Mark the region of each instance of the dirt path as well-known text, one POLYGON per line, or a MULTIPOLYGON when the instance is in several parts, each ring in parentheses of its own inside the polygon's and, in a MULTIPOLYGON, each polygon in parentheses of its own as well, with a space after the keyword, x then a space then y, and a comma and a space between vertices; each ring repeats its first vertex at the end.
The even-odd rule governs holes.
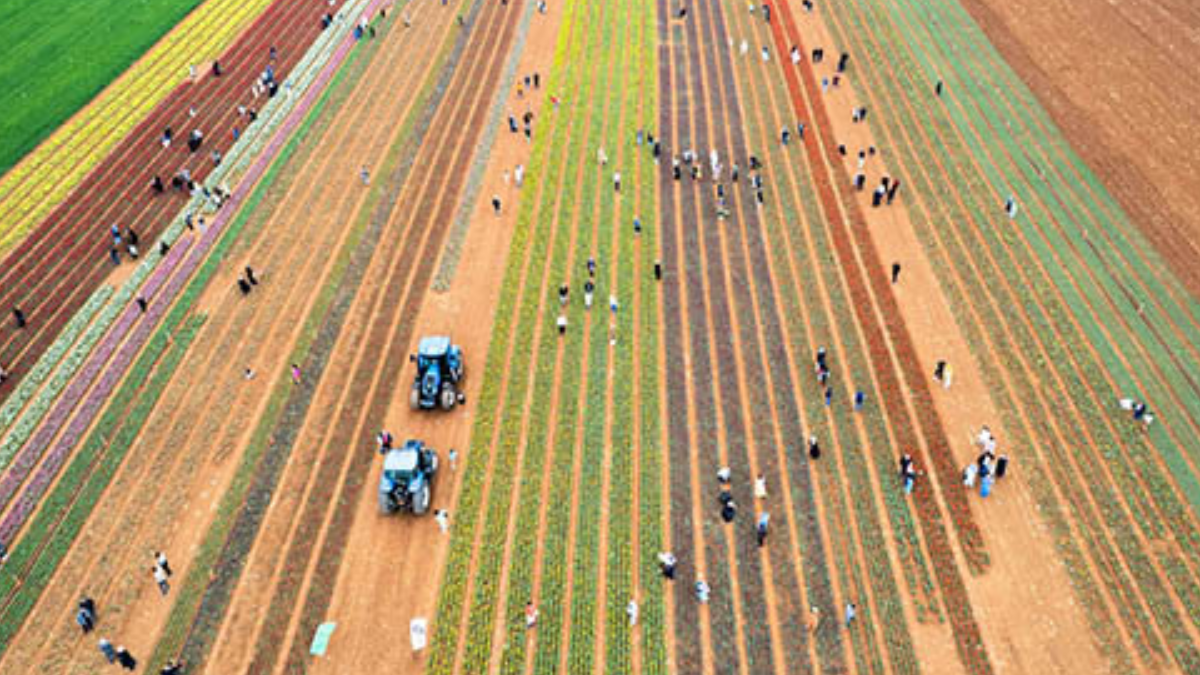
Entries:
MULTIPOLYGON (((330 588, 328 580, 314 586, 313 579, 318 578, 324 569, 338 570, 342 547, 333 543, 349 535, 349 530, 336 526, 333 519, 345 518, 350 523, 357 518, 346 497, 335 498, 332 505, 347 504, 315 519, 305 516, 299 523, 312 523, 315 527, 306 526, 308 533, 303 538, 316 535, 323 549, 321 556, 310 564, 299 564, 295 555, 290 552, 285 558, 287 565, 300 574, 304 580, 298 588, 277 587, 254 649, 255 663, 283 664, 283 656, 273 656, 263 649, 287 651, 289 663, 305 650, 310 636, 307 627, 321 615, 311 610, 325 601, 318 599, 330 588), (264 644, 264 635, 291 635, 291 646, 276 644, 273 640, 264 644), (293 599, 309 597, 309 604, 301 606, 302 614, 288 608, 293 599), (329 524, 322 535, 322 522, 329 524), (290 615, 301 619, 286 619, 290 615), (330 556, 333 551, 338 552, 337 556, 330 556)), ((405 288, 409 288, 406 307, 413 307, 424 290, 421 274, 412 275, 412 287, 404 283, 410 263, 406 258, 417 253, 422 242, 435 253, 424 257, 420 267, 424 269, 433 265, 441 242, 440 236, 435 233, 425 233, 409 228, 407 238, 414 240, 406 247, 397 242, 397 251, 403 252, 403 259, 388 261, 386 256, 375 258, 381 264, 387 264, 394 271, 377 274, 368 273, 368 278, 379 279, 391 275, 400 277, 387 284, 388 294, 401 294, 405 288)), ((387 314, 379 315, 373 308, 384 298, 369 292, 363 304, 356 304, 355 314, 361 316, 373 316, 367 339, 359 344, 378 345, 385 334, 394 335, 388 341, 387 362, 399 361, 406 348, 415 314, 400 313, 401 323, 397 326, 387 314), (404 330, 397 337, 397 329, 404 330)), ((379 371, 362 360, 368 352, 360 350, 353 358, 349 386, 340 390, 351 392, 353 396, 365 395, 371 397, 370 410, 387 411, 379 406, 392 398, 376 379, 372 384, 367 378, 374 378, 379 371)), ((344 448, 339 447, 342 443, 332 443, 330 438, 320 441, 323 464, 334 467, 343 466, 339 471, 347 487, 341 488, 344 494, 351 482, 362 486, 367 478, 359 472, 369 466, 370 455, 359 455, 357 459, 343 463, 337 458, 345 456, 344 448)), ((443 193, 444 183, 423 181, 416 184, 410 183, 399 198, 399 203, 417 203, 417 210, 404 212, 403 222, 427 224, 426 220, 415 218, 423 210, 419 207, 432 208, 440 199, 453 199, 443 193)), ((446 125, 434 132, 434 138, 427 141, 422 151, 454 153, 449 158, 425 157, 419 153, 415 165, 440 164, 445 160, 464 164, 471 156, 464 150, 471 139, 464 137, 454 139, 459 145, 439 145, 439 138, 449 138, 448 128, 457 127, 459 123, 447 117, 446 125)), ((477 37, 482 40, 509 34, 515 9, 500 10, 487 7, 479 18, 477 37)), ((382 419, 369 422, 342 414, 333 437, 346 435, 352 438, 367 438, 372 434, 368 429, 382 423, 382 419), (351 431, 349 424, 358 429, 351 434, 344 433, 351 431)), ((470 96, 463 98, 447 98, 460 104, 459 111, 477 120, 482 117, 483 106, 470 96)), ((495 56, 478 62, 481 68, 485 65, 494 73, 500 58, 495 56)), ((360 405, 344 402, 337 407, 342 410, 353 410, 360 405)), ((491 89, 485 87, 474 89, 482 96, 491 89)), ((448 210, 447 202, 442 202, 441 210, 448 210)), ((465 86, 469 79, 455 80, 465 86)), ((503 53, 503 49, 489 53, 496 55, 503 53)), ((487 76, 480 81, 487 83, 491 81, 487 76)), ((323 489, 330 495, 332 486, 323 489)), ((309 425, 320 422, 310 418, 309 425)), ((452 172, 456 169, 453 163, 449 168, 452 172)), ((402 298, 394 298, 389 304, 396 302, 402 298)), ((365 441, 350 441, 355 445, 365 441)), ((324 504, 323 498, 315 504, 324 504)), ((421 180, 423 174, 415 174, 421 180)), ((357 342, 351 338, 350 344, 357 342)), ((451 87, 461 86, 452 83, 451 87)))

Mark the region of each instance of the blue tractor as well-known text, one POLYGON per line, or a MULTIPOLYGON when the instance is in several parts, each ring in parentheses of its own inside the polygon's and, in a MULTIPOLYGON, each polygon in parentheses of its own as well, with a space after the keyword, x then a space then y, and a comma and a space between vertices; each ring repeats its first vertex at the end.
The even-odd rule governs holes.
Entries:
POLYGON ((466 397, 458 388, 465 375, 465 365, 461 348, 453 344, 447 336, 423 337, 419 344, 418 353, 409 357, 416 363, 417 371, 410 397, 410 405, 414 410, 421 409, 429 410, 440 407, 444 410, 450 410, 457 404, 465 403, 466 397))
POLYGON ((379 489, 379 503, 381 512, 385 515, 402 511, 422 515, 428 512, 432 499, 432 483, 438 467, 438 459, 436 451, 417 440, 407 440, 403 446, 386 450, 384 454, 384 462, 379 489))

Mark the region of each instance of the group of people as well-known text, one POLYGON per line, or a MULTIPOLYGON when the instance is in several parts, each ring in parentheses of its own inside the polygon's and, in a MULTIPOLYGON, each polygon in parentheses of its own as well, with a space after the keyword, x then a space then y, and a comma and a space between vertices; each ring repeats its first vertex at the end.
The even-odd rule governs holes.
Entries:
POLYGON ((123 244, 126 251, 131 258, 135 260, 139 258, 140 253, 139 248, 140 239, 137 233, 132 227, 127 227, 124 240, 119 227, 115 224, 110 227, 110 234, 112 241, 109 253, 110 259, 114 265, 119 265, 121 261, 121 249, 123 244))
POLYGON ((980 495, 985 498, 991 494, 995 481, 1003 478, 1007 473, 1009 465, 1009 457, 1004 454, 996 455, 997 441, 988 427, 984 425, 976 438, 976 443, 981 451, 976 460, 965 467, 962 473, 962 481, 965 488, 973 489, 978 481, 980 489, 980 495))
MULTIPOLYGON (((108 663, 118 665, 127 670, 132 671, 136 669, 138 661, 127 648, 121 645, 114 645, 109 639, 101 637, 98 641, 98 648, 108 663)), ((94 599, 85 595, 78 601, 75 619, 85 636, 95 630, 98 620, 98 612, 94 599)), ((169 586, 166 580, 172 573, 166 554, 156 551, 153 555, 154 561, 154 577, 161 593, 166 596, 169 586)), ((183 663, 177 660, 169 660, 160 671, 160 675, 183 675, 183 663)))

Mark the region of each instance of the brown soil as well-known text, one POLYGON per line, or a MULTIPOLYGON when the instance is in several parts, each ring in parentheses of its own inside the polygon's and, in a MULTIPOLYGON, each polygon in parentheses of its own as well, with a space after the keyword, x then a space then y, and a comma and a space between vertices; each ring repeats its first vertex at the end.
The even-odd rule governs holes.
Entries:
POLYGON ((1075 149, 1094 170, 1195 296, 1200 296, 1200 268, 1194 263, 1200 256, 1200 167, 1195 149, 1200 146, 1200 119, 1194 113, 1200 106, 1200 78, 1193 64, 1200 48, 1196 32, 1200 17, 1195 5, 1184 0, 1119 2, 1098 0, 964 0, 964 4, 1012 68, 1033 91, 1075 149))

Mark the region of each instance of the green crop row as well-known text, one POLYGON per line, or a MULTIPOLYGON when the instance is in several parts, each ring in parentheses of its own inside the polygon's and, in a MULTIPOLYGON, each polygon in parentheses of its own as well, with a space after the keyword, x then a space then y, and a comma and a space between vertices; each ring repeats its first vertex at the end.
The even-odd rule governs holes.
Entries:
MULTIPOLYGON (((549 436, 553 413, 561 419, 567 414, 574 420, 578 388, 567 384, 579 368, 579 359, 569 352, 565 354, 560 365, 562 383, 556 411, 552 404, 555 399, 556 357, 561 345, 579 343, 575 330, 565 343, 558 335, 552 322, 542 320, 535 357, 535 382, 530 403, 508 413, 505 420, 520 426, 522 407, 529 410, 531 417, 525 436, 520 491, 516 498, 520 509, 514 527, 514 540, 508 553, 509 571, 503 624, 505 633, 501 664, 501 673, 524 673, 528 642, 524 622, 524 604, 536 596, 534 574, 540 548, 551 544, 549 537, 539 537, 539 526, 543 512, 562 510, 569 501, 569 494, 543 503, 545 464, 550 447, 549 436)), ((565 278, 568 271, 567 248, 570 226, 558 226, 553 247, 540 276, 527 278, 527 289, 533 294, 523 298, 523 303, 536 305, 541 298, 549 308, 557 301, 549 297, 554 280, 565 278)), ((556 194, 561 190, 565 171, 546 176, 549 186, 542 196, 543 202, 535 217, 541 222, 556 222, 555 206, 556 194)), ((559 426, 554 433, 563 433, 566 438, 555 437, 555 452, 564 447, 568 457, 573 455, 574 431, 559 426)), ((572 14, 564 29, 563 40, 580 39, 577 32, 583 28, 572 14)), ((555 128, 553 152, 558 153, 568 125, 560 123, 555 128)), ((552 562, 548 557, 542 556, 543 578, 552 562)), ((570 473, 564 477, 554 477, 551 486, 562 480, 569 487, 570 473)), ((554 614, 549 606, 543 610, 548 618, 554 614)), ((574 73, 562 73, 567 78, 574 73)))
MULTIPOLYGON (((926 236, 923 240, 936 261, 934 268, 940 272, 948 265, 954 265, 970 259, 966 251, 960 248, 951 248, 943 254, 947 242, 935 243, 926 236)), ((936 197, 940 193, 926 177, 923 172, 914 172, 906 178, 919 194, 926 195, 930 204, 937 204, 945 210, 945 201, 936 197)), ((908 148, 898 143, 898 139, 903 138, 898 128, 906 118, 885 114, 875 118, 882 121, 892 134, 895 149, 902 152, 908 148)), ((874 76, 869 70, 861 74, 870 90, 883 93, 890 92, 885 83, 879 82, 877 87, 874 76)), ((912 214, 918 226, 918 234, 927 235, 928 222, 914 209, 912 214)), ((947 213, 934 215, 930 220, 934 222, 956 222, 954 214, 947 213)), ((874 51, 872 43, 866 43, 859 50, 870 58, 881 58, 874 51)), ((984 298, 989 297, 983 289, 977 289, 980 295, 972 294, 969 297, 984 298)), ((957 310, 971 305, 954 302, 951 306, 957 310)), ((854 33, 863 28, 861 23, 856 23, 849 31, 854 33)), ((841 28, 835 19, 833 26, 836 33, 841 28)), ((988 325, 1006 325, 997 317, 997 322, 988 325)), ((974 276, 968 275, 966 279, 978 283, 974 276)), ((1121 607, 1126 608, 1130 607, 1129 603, 1121 603, 1121 607)), ((970 341, 972 345, 986 343, 970 341)), ((914 166, 921 167, 920 162, 914 162, 914 166)), ((881 109, 886 113, 890 112, 887 107, 881 109)), ((1135 604, 1131 606, 1136 609, 1139 605, 1135 604)), ((1032 391, 1030 396, 1037 396, 1032 391)), ((888 154, 892 151, 889 146, 888 154)), ((943 285, 947 286, 944 278, 943 285)), ((1030 445, 1022 447, 1036 447, 1030 445)))
MULTIPOLYGON (((667 627, 664 580, 657 574, 656 557, 665 548, 663 535, 665 504, 662 487, 664 449, 662 445, 659 343, 661 327, 658 315, 660 298, 659 283, 653 278, 653 265, 659 258, 657 243, 661 228, 656 219, 649 219, 648 214, 657 214, 657 173, 654 163, 642 161, 636 166, 636 190, 641 213, 647 214, 645 230, 637 246, 639 255, 636 275, 638 320, 637 342, 638 386, 634 395, 639 408, 638 525, 640 594, 638 598, 642 623, 641 668, 642 675, 664 675, 668 672, 667 627)), ((658 108, 658 66, 655 49, 654 12, 640 11, 635 14, 639 20, 640 46, 635 63, 635 83, 630 89, 643 94, 638 107, 638 129, 653 130, 658 108)))
MULTIPOLYGON (((1176 389, 1191 390, 1179 371, 1167 370, 1162 377, 1152 376, 1156 368, 1161 370, 1177 359, 1184 368, 1199 368, 1177 341, 1156 349, 1159 339, 1173 341, 1174 331, 1169 328, 1152 332, 1141 320, 1132 324, 1133 336, 1114 329, 1122 325, 1121 316, 1136 313, 1134 305, 1122 303, 1104 316, 1093 314, 1123 295, 1105 275, 1096 275, 1105 268, 1086 241, 1086 235, 1071 227, 1085 217, 1077 208, 1066 214, 1054 204, 1059 193, 1050 195, 1046 183, 1027 169, 1019 174, 1012 166, 1025 167, 1019 162, 992 159, 992 144, 1013 157, 1027 146, 1016 149, 1006 135, 992 136, 1001 140, 986 146, 974 134, 964 134, 972 153, 981 158, 982 168, 991 184, 1026 184, 1037 198, 1024 201, 1029 216, 1016 219, 1034 256, 1042 261, 1064 306, 1060 325, 1064 333, 1076 335, 1070 341, 1085 341, 1098 351, 1116 387, 1110 386, 1103 370, 1093 365, 1085 365, 1085 381, 1095 393, 1097 408, 1109 407, 1118 396, 1141 390, 1151 394, 1151 401, 1164 419, 1196 419, 1200 406, 1192 395, 1180 399, 1185 411, 1171 404, 1177 399, 1162 387, 1173 380, 1176 389), (1136 372, 1151 373, 1138 386, 1125 367, 1124 358, 1136 372), (1057 224, 1058 228, 1036 226, 1042 222, 1057 224), (1142 349, 1147 349, 1152 360, 1142 359, 1142 349), (1080 252, 1079 260, 1066 254, 1071 251, 1080 252), (1069 324, 1072 313, 1079 325, 1069 324), (1109 330, 1101 332, 1100 325, 1109 325, 1109 330)), ((1193 509, 1200 508, 1200 485, 1175 444, 1163 434, 1157 434, 1158 446, 1193 509)), ((989 92, 988 105, 971 106, 980 112, 966 120, 967 111, 957 106, 947 107, 958 128, 971 130, 972 124, 996 129, 1002 122, 996 118, 989 92)), ((1126 426, 1121 433, 1136 461, 1146 454, 1141 438, 1126 426)), ((963 76, 966 95, 954 99, 970 102, 984 98, 968 72, 963 76)), ((1190 524, 1173 518, 1171 523, 1193 533, 1190 524)), ((1168 484, 1160 476, 1146 478, 1164 488, 1168 484)), ((1152 496, 1169 495, 1170 489, 1152 492, 1152 496)), ((1022 250, 1016 254, 1024 258, 1030 253, 1022 250)), ((1160 507, 1169 511, 1174 510, 1170 504, 1160 507)))
MULTIPOLYGON (((1134 500, 1131 505, 1135 513, 1146 513, 1148 508, 1144 496, 1126 467, 1119 465, 1124 463, 1108 461, 1122 483, 1122 492, 1128 491, 1134 500)), ((1116 505, 1114 496, 1111 491, 1101 486, 1096 486, 1097 498, 1104 506, 1103 510, 1109 521, 1109 526, 1116 528, 1118 540, 1129 537, 1128 524, 1114 524, 1112 518, 1119 518, 1120 507, 1116 505)), ((1016 265, 1004 255, 1007 249, 1004 243, 993 243, 986 250, 995 251, 995 255, 1004 267, 997 273, 1001 275, 1008 274, 1012 278, 1020 278, 1023 266, 1016 265)), ((989 323, 988 325, 1011 326, 1018 334, 1018 343, 1022 345, 1019 352, 1008 352, 1014 355, 1018 353, 1038 353, 1036 346, 1032 347, 1029 346, 1038 344, 1024 329, 1023 325, 1018 322, 1007 322, 1001 321, 997 323, 989 323)), ((1083 406, 1082 412, 1087 418, 1086 424, 1091 428, 1103 433, 1107 433, 1107 421, 1100 416, 1100 412, 1093 406, 1083 406)), ((1049 354, 1049 358, 1044 359, 1043 363, 1060 364, 1068 364, 1072 362, 1070 357, 1061 352, 1061 346, 1056 344, 1054 340, 1048 340, 1043 344, 1049 354)), ((1090 580, 1081 579, 1081 573, 1077 570, 1072 570, 1072 576, 1077 588, 1083 588, 1081 592, 1090 597, 1095 597, 1094 589, 1090 588, 1090 580)), ((1028 308, 1030 313, 1035 315, 1030 319, 1042 330, 1038 331, 1049 335, 1054 334, 1048 323, 1035 308, 1028 308)), ((1127 622, 1133 635, 1137 636, 1142 634, 1143 620, 1127 615, 1127 622)), ((1118 650, 1111 643, 1111 631, 1105 631, 1101 638, 1105 652, 1111 655, 1118 650)), ((1071 390, 1083 391, 1083 385, 1077 376, 1068 372, 1064 376, 1071 385, 1071 390)), ((1018 382, 1022 381, 1023 375, 1020 371, 1022 364, 1018 363, 1013 363, 1014 359, 1010 356, 1008 365, 1014 369, 1013 379, 1018 382)), ((932 251, 945 245, 944 240, 941 244, 930 241, 928 233, 921 232, 928 248, 932 251)), ((1062 311, 1050 307, 1060 329, 1066 323, 1062 311)), ((1044 281, 1035 287, 1039 292, 1038 297, 1044 297, 1048 293, 1048 289, 1044 281)), ((1123 600, 1117 603, 1118 608, 1126 615, 1129 610, 1129 603, 1123 600)), ((998 306, 1020 307, 1020 304, 1010 305, 1011 300, 997 299, 998 306)), ((948 257, 947 263, 952 266, 956 264, 962 264, 952 252, 948 257)), ((1114 586, 1111 580, 1107 585, 1118 593, 1124 593, 1124 588, 1120 585, 1114 586)), ((1156 588, 1157 584, 1152 584, 1147 590, 1152 594, 1160 598, 1162 597, 1156 588)), ((918 188, 928 190, 928 186, 922 183, 923 176, 917 176, 919 181, 918 188)), ((1058 409, 1062 407, 1056 401, 1051 401, 1056 413, 1063 414, 1058 409)), ((1169 623, 1173 620, 1169 616, 1173 613, 1168 611, 1162 618, 1169 623)), ((971 297, 987 298, 987 291, 981 289, 979 295, 971 297)), ((969 202, 967 207, 977 214, 980 210, 969 202)), ((964 201, 971 200, 970 189, 964 191, 965 195, 964 201)), ((1135 602, 1133 606, 1135 614, 1140 613, 1140 605, 1135 602)), ((1072 500, 1070 505, 1074 508, 1080 507, 1076 500, 1072 500)), ((1102 571, 1112 567, 1110 564, 1101 564, 1102 571)), ((1189 658, 1186 648, 1181 654, 1183 658, 1189 658)), ((1043 508, 1044 512, 1058 513, 1057 509, 1051 510, 1043 508)), ((952 237, 955 233, 944 233, 942 237, 952 237)), ((1092 532, 1088 535, 1093 540, 1098 533, 1092 532)), ((888 115, 882 117, 886 122, 892 122, 888 115)), ((932 219, 936 222, 942 221, 942 217, 936 217, 932 219)), ((934 269, 943 270, 944 266, 936 265, 934 269)), ((964 253, 963 261, 972 259, 964 253)), ((972 346, 985 344, 982 342, 976 343, 972 342, 972 346)), ((957 175, 960 171, 956 170, 950 173, 957 175)), ((1039 396, 1030 391, 1029 396, 1039 396)), ((894 56, 897 50, 892 50, 890 53, 894 56)), ((1091 364, 1093 376, 1095 365, 1091 364)), ((968 275, 977 273, 963 272, 968 275)), ((1106 448, 1115 446, 1106 444, 1106 448)), ((1064 549, 1060 541, 1060 550, 1064 549)), ((943 286, 948 285, 943 279, 943 286)), ((1038 397, 1045 400, 1045 395, 1038 397)), ((973 246, 972 251, 979 247, 973 246)), ((1094 484, 1095 480, 1087 481, 1094 484)), ((918 151, 917 156, 923 156, 918 151)), ((1131 566, 1137 563, 1130 562, 1131 566)), ((912 128, 911 124, 905 126, 912 128)), ((858 31, 850 31, 856 34, 858 31)), ((898 136, 898 132, 892 131, 898 136)), ((931 191, 927 194, 935 194, 931 191)), ((955 218, 952 214, 949 218, 955 218)), ((955 220, 961 220, 960 216, 955 220)), ((1054 468, 1058 468, 1057 462, 1054 468)), ((1055 531, 1061 531, 1060 527, 1055 531)), ((926 151, 925 155, 931 154, 926 151)), ((1147 638, 1153 640, 1152 636, 1147 638)), ((1063 370, 1060 365, 1059 370, 1063 370)), ((886 87, 883 91, 887 91, 886 87)), ((980 304, 976 301, 976 305, 980 304)))
MULTIPOLYGON (((610 166, 598 166, 592 149, 603 147, 614 160, 622 156, 620 130, 614 131, 613 122, 620 119, 620 98, 623 76, 620 66, 626 55, 619 41, 627 31, 621 30, 629 15, 619 3, 608 3, 596 18, 600 37, 594 52, 613 56, 603 60, 605 71, 598 79, 597 94, 586 112, 588 135, 582 152, 572 156, 582 169, 580 202, 575 210, 580 225, 574 249, 592 254, 597 262, 597 294, 601 300, 586 323, 580 304, 571 302, 568 312, 582 329, 586 324, 586 383, 564 380, 561 386, 572 391, 583 387, 581 458, 575 497, 574 549, 568 559, 572 576, 568 619, 570 627, 566 662, 568 672, 592 672, 596 667, 597 619, 604 611, 600 586, 600 534, 603 509, 603 481, 614 449, 609 447, 606 432, 610 372, 608 340, 609 322, 604 320, 603 298, 614 290, 608 285, 617 262, 613 254, 614 191, 611 186, 611 171, 621 168, 617 160, 610 166)), ((570 275, 578 288, 587 272, 577 264, 570 275)))
MULTIPOLYGON (((1190 392, 1190 382, 1180 380, 1181 372, 1168 369, 1161 378, 1153 373, 1176 360, 1180 368, 1198 369, 1183 345, 1175 341, 1176 333, 1171 326, 1151 331, 1151 325, 1140 320, 1132 323, 1132 334, 1113 329, 1123 324, 1120 316, 1137 312, 1132 304, 1112 308, 1116 311, 1100 315, 1106 305, 1123 294, 1106 275, 1093 272, 1106 270, 1106 263, 1098 258, 1097 249, 1087 241, 1087 235, 1070 226, 1087 219, 1090 214, 1077 208, 1056 208, 1056 201, 1064 191, 1049 195, 1045 182, 1026 170, 1017 176, 1010 168, 1014 162, 1000 162, 990 173, 988 179, 1022 183, 1031 186, 1039 198, 1029 203, 1029 215, 1036 216, 1046 208, 1057 229, 1035 227, 1043 218, 1031 217, 1018 220, 1035 252, 1058 289, 1066 306, 1078 321, 1085 341, 1096 349, 1105 368, 1089 360, 1084 362, 1085 381, 1095 393, 1095 406, 1101 409, 1123 394, 1145 390, 1164 420, 1183 419, 1194 427, 1200 404, 1185 392, 1180 399, 1163 387, 1171 383, 1177 391, 1190 392), (1132 371, 1150 374, 1139 383, 1133 380, 1123 361, 1128 361, 1132 371), (1062 265, 1076 261, 1065 252, 1080 251, 1078 263, 1062 265), (1167 342, 1162 348, 1154 348, 1160 340, 1167 342), (1115 381, 1110 388, 1106 372, 1115 381), (1182 408, 1167 404, 1178 400, 1182 408), (1141 346, 1149 352, 1143 359, 1141 346), (1101 332, 1100 325, 1111 327, 1101 332)), ((1125 426, 1116 430, 1136 465, 1171 529, 1188 543, 1184 551, 1196 551, 1196 531, 1174 497, 1171 482, 1156 469, 1141 434, 1125 426)), ((1167 425, 1158 425, 1152 435, 1178 487, 1194 509, 1200 508, 1200 485, 1176 443, 1166 433, 1167 425)), ((970 96, 960 97, 969 102, 984 97, 974 81, 977 71, 961 73, 963 66, 955 64, 970 96)), ((985 123, 995 129, 999 123, 991 106, 977 106, 985 123)), ((971 128, 958 107, 952 107, 951 114, 959 128, 971 128)), ((1012 157, 1019 151, 1005 135, 1000 143, 1012 157)), ((974 143, 974 135, 968 137, 974 151, 984 154, 989 150, 974 143)), ((1027 111, 1019 106, 1009 115, 1021 118, 1027 111)), ((1177 327, 1187 333, 1188 322, 1183 320, 1177 327)), ((1040 148, 1041 144, 1029 145, 1029 150, 1040 148)), ((1155 317, 1142 313, 1147 322, 1155 317)), ((1064 331, 1076 328, 1068 324, 1064 331)), ((927 11, 916 19, 927 17, 927 11)))
MULTIPOLYGON (((453 673, 459 646, 463 611, 473 614, 467 598, 469 578, 482 579, 478 571, 471 575, 471 564, 488 476, 495 474, 491 445, 497 433, 497 418, 508 420, 507 407, 501 410, 502 394, 524 401, 523 381, 513 377, 506 382, 510 349, 514 355, 528 353, 535 324, 526 315, 517 315, 518 303, 525 290, 540 296, 543 276, 535 273, 535 266, 540 259, 538 252, 547 250, 554 228, 552 218, 534 218, 539 211, 534 199, 525 199, 519 211, 494 322, 476 420, 472 431, 471 450, 458 503, 456 520, 449 558, 439 597, 429 673, 453 673), (513 335, 514 324, 523 335, 513 335)), ((551 209, 559 193, 558 174, 550 173, 548 187, 541 186, 560 153, 570 125, 558 123, 560 111, 552 106, 542 113, 540 126, 543 130, 536 139, 523 192, 527 195, 542 195, 544 209, 551 209)), ((547 93, 575 91, 572 71, 564 71, 566 63, 578 63, 578 44, 566 38, 577 33, 576 4, 566 6, 565 29, 557 44, 553 67, 547 82, 547 93)), ((564 95, 562 106, 568 110, 580 104, 577 98, 564 95)))
MULTIPOLYGON (((635 264, 634 239, 651 238, 657 234, 656 219, 639 202, 640 184, 632 180, 624 186, 613 216, 599 221, 602 231, 611 230, 614 240, 610 255, 600 254, 614 270, 613 291, 623 309, 615 318, 616 345, 612 348, 613 361, 603 376, 612 382, 611 396, 613 401, 608 439, 598 439, 600 445, 608 448, 608 499, 605 517, 608 524, 606 574, 602 592, 606 595, 604 645, 606 651, 603 672, 628 674, 634 671, 633 636, 638 627, 631 627, 625 609, 630 601, 638 602, 640 617, 643 600, 634 584, 633 567, 635 558, 633 526, 635 418, 634 383, 637 377, 634 362, 637 336, 635 332, 635 264), (635 236, 631 224, 635 216, 641 220, 642 233, 635 236)), ((628 178, 638 177, 650 159, 648 148, 634 143, 639 123, 640 105, 655 99, 639 76, 648 51, 644 38, 646 29, 641 17, 652 12, 649 3, 626 0, 619 11, 625 44, 621 48, 623 73, 615 101, 619 108, 612 118, 618 120, 615 131, 608 134, 605 143, 614 148, 618 166, 628 178)), ((612 195, 612 191, 601 176, 603 194, 612 195)), ((593 378, 601 374, 593 370, 593 378)))
MULTIPOLYGON (((1176 537, 1185 540, 1185 550, 1195 549, 1196 531, 1173 497, 1169 482, 1158 470, 1153 459, 1148 456, 1141 434, 1131 429, 1131 425, 1116 427, 1100 411, 1117 397, 1117 392, 1107 387, 1101 365, 1085 353, 1075 355, 1082 376, 1070 383, 1072 392, 1095 392, 1094 405, 1083 407, 1090 423, 1100 425, 1092 431, 1099 434, 1101 445, 1109 447, 1127 447, 1132 464, 1150 488, 1149 493, 1176 537), (1110 429, 1118 438, 1108 437, 1110 429)), ((1042 288, 1055 288, 1062 292, 1066 307, 1048 306, 1056 328, 1064 335, 1070 336, 1073 328, 1066 308, 1073 307, 1076 315, 1081 315, 1084 302, 1079 296, 1075 286, 1054 259, 1054 251, 1047 248, 1047 244, 1060 251, 1068 247, 1064 242, 1052 240, 1047 242, 1034 233, 1028 237, 1038 258, 1049 261, 1044 266, 1053 283, 1042 288)), ((1175 478, 1183 482, 1182 488, 1195 503, 1197 483, 1172 444, 1167 444, 1162 450, 1175 478)), ((1118 373, 1122 368, 1107 339, 1097 331, 1095 322, 1083 321, 1084 340, 1094 345, 1110 369, 1118 373)), ((1114 469, 1123 493, 1133 494, 1137 504, 1134 508, 1146 513, 1148 501, 1132 472, 1127 470, 1123 463, 1115 463, 1114 469)), ((999 177, 991 164, 984 164, 991 180, 1014 180, 1010 171, 999 177)), ((978 154, 985 155, 988 149, 977 145, 974 135, 967 135, 967 141, 978 154)), ((1037 219, 1018 219, 1027 232, 1037 219)), ((1137 351, 1130 344, 1117 340, 1126 354, 1137 351)), ((1163 532, 1151 524, 1150 536, 1157 539, 1163 532)), ((959 114, 952 114, 960 128, 968 124, 959 114)), ((1026 174, 1026 182, 1042 184, 1026 174)), ((1059 222, 1068 222, 1059 212, 1056 217, 1059 222)), ((1003 172, 1009 166, 1001 162, 998 169, 1003 172)), ((1036 202, 1030 208, 1034 214, 1038 206, 1036 202)), ((1078 341, 1080 337, 1068 337, 1068 341, 1078 341)), ((1085 290, 1091 286, 1079 283, 1085 290)), ((1094 295, 1089 302, 1097 304, 1094 295)), ((988 123, 996 125, 992 116, 988 123)), ((1061 363, 1056 357, 1051 363, 1061 363)), ((1144 342, 1153 340, 1143 336, 1144 342)))

